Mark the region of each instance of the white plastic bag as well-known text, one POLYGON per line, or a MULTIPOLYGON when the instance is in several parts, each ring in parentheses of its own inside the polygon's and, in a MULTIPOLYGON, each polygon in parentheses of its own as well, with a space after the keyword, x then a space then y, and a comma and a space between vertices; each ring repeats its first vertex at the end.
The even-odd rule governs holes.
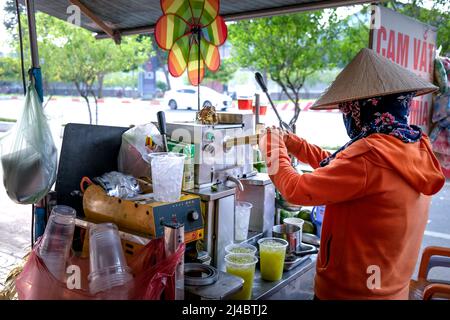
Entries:
POLYGON ((48 192, 56 180, 57 162, 57 152, 49 126, 40 101, 34 85, 29 84, 27 91, 23 112, 21 117, 15 125, 1 140, 1 161, 3 169, 3 182, 8 196, 14 201, 20 204, 31 204, 40 201, 48 192))
POLYGON ((158 129, 155 125, 150 123, 148 124, 140 125, 132 128, 123 133, 121 146, 118 159, 118 170, 124 174, 131 175, 137 178, 150 176, 150 164, 143 159, 149 153, 162 151, 162 139, 158 129))

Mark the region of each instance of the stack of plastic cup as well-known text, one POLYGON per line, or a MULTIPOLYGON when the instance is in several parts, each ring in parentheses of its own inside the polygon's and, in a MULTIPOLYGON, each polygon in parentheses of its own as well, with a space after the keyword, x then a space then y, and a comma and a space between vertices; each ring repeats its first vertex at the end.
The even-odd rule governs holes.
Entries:
POLYGON ((107 295, 101 298, 109 299, 128 299, 129 290, 131 289, 133 277, 130 269, 127 265, 122 248, 117 226, 112 223, 102 223, 91 227, 89 233, 90 261, 90 273, 88 277, 90 292, 93 294, 101 293, 107 295))
POLYGON ((69 257, 73 239, 75 224, 76 211, 70 207, 62 205, 59 205, 54 207, 48 220, 44 234, 38 251, 48 270, 52 273, 54 277, 61 281, 65 280, 66 263, 69 257))

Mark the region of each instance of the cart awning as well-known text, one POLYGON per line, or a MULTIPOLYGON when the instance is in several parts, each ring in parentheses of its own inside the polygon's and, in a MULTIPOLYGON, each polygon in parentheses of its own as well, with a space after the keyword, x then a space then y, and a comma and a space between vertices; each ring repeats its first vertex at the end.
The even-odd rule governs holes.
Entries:
MULTIPOLYGON (((98 38, 108 37, 119 38, 124 35, 147 33, 153 33, 155 24, 162 13, 159 0, 34 0, 36 10, 67 21, 72 12, 68 8, 72 5, 78 5, 82 11, 81 22, 82 27, 96 33, 98 38)), ((365 0, 263 0, 220 0, 220 13, 227 21, 277 15, 303 11, 374 2, 365 0)))

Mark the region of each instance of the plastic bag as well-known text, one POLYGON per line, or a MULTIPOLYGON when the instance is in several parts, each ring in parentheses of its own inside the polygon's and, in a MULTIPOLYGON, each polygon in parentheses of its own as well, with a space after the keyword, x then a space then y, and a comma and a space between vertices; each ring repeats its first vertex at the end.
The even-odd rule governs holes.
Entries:
POLYGON ((146 177, 150 176, 150 165, 142 158, 152 152, 159 152, 163 151, 162 146, 162 139, 156 126, 151 123, 134 127, 126 131, 122 136, 122 142, 118 159, 118 168, 120 172, 139 178, 140 177, 146 177))
POLYGON ((141 192, 140 186, 137 181, 133 176, 126 175, 120 172, 112 171, 113 172, 106 173, 99 177, 94 178, 94 181, 98 183, 106 192, 108 196, 121 198, 122 199, 127 199, 135 197, 141 192))
POLYGON ((434 74, 437 85, 439 86, 440 92, 444 94, 448 92, 447 74, 446 71, 443 60, 443 59, 439 57, 435 59, 435 70, 434 74))
MULTIPOLYGON (((74 265, 80 267, 81 281, 81 289, 69 289, 66 283, 58 280, 51 274, 37 253, 40 241, 38 241, 31 254, 22 272, 16 279, 16 289, 18 294, 19 300, 86 300, 113 299, 118 296, 123 296, 116 291, 119 290, 129 290, 129 287, 116 287, 107 292, 103 292, 96 295, 89 294, 88 277, 89 271, 89 259, 77 257, 73 256, 68 265, 74 265)), ((129 294, 129 300, 157 300, 162 299, 169 300, 173 300, 175 296, 175 271, 177 266, 183 259, 185 248, 184 244, 180 246, 176 253, 166 257, 164 246, 164 241, 161 237, 150 241, 147 245, 137 252, 131 259, 128 266, 133 270, 134 277, 131 291, 129 294)))
POLYGON ((21 117, 12 130, 5 135, 1 141, 1 161, 3 169, 3 182, 8 196, 14 201, 21 204, 30 204, 38 202, 48 193, 56 179, 57 163, 57 150, 53 140, 52 134, 37 93, 33 85, 29 83, 23 112, 21 117))
POLYGON ((432 122, 435 123, 440 121, 448 117, 450 117, 450 93, 448 93, 443 95, 439 95, 434 98, 433 109, 432 118, 432 122))

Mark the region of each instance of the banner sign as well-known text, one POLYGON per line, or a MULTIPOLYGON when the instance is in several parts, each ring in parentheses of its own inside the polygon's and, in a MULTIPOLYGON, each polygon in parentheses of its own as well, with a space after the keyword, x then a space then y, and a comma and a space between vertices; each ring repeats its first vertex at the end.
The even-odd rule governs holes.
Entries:
MULTIPOLYGON (((372 8, 371 33, 369 47, 378 53, 427 80, 433 82, 435 52, 436 46, 436 30, 435 28, 382 6, 374 5, 372 8)), ((432 94, 427 94, 414 99, 412 103, 410 115, 410 123, 420 126, 426 133, 429 133, 429 121, 432 105, 432 94)))

